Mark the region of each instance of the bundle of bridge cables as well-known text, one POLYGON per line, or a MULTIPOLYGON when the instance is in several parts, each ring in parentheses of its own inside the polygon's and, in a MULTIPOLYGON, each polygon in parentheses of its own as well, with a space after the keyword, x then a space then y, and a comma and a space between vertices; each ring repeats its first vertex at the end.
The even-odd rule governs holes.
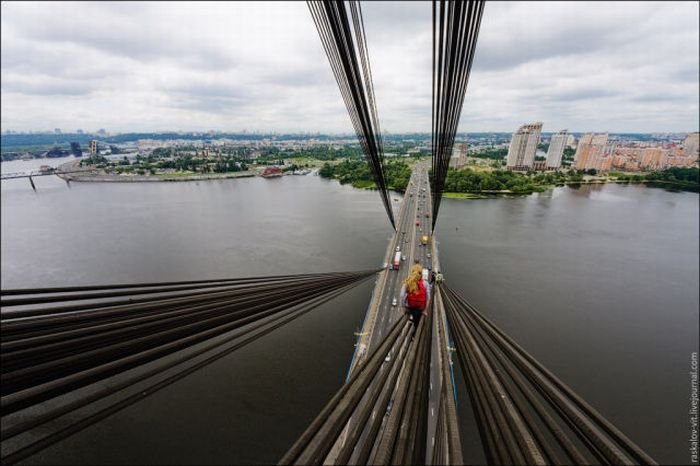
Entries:
POLYGON ((2 464, 9 464, 21 461, 111 415, 258 339, 329 301, 375 274, 376 269, 358 272, 325 273, 171 282, 1 290, 0 380, 2 427, 2 464))
POLYGON ((347 1, 337 0, 326 0, 307 2, 347 110, 392 226, 396 228, 384 170, 383 143, 374 93, 371 71, 360 2, 356 0, 347 1))
POLYGON ((464 374, 488 464, 638 464, 655 465, 656 461, 582 398, 487 318, 459 293, 443 283, 438 291, 438 298, 443 304, 456 351, 464 374))
POLYGON ((355 367, 346 383, 340 388, 279 462, 280 465, 363 464, 424 464, 426 452, 427 412, 429 382, 430 350, 432 338, 432 317, 422 318, 416 329, 405 317, 398 317, 388 333, 362 362, 355 367))
POLYGON ((474 57, 484 5, 483 1, 443 1, 433 1, 433 55, 432 154, 431 187, 433 203, 433 217, 432 228, 434 229, 438 215, 453 147, 466 92, 469 77, 474 57))

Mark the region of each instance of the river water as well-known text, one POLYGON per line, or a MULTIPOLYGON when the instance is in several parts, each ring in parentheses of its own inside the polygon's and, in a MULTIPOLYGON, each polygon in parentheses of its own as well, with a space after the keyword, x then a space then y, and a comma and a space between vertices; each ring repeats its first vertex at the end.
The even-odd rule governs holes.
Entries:
MULTIPOLYGON (((443 200, 437 231, 445 279, 641 446, 662 463, 688 463, 690 354, 698 349, 698 195, 633 186, 609 185, 558 189, 517 199, 443 200)), ((66 183, 54 177, 35 178, 36 194, 25 179, 2 182, 2 288, 115 282, 158 281, 365 269, 380 266, 391 231, 377 193, 357 190, 314 176, 289 176, 276 179, 250 179, 171 183, 66 183)), ((346 295, 174 385, 32 458, 33 463, 95 464, 140 463, 275 463, 343 382, 353 350, 354 332, 361 326, 373 283, 367 282, 346 295)), ((482 459, 468 414, 468 399, 462 394, 459 401, 468 460, 482 459)), ((47 161, 3 162, 2 172, 27 171, 47 161)))

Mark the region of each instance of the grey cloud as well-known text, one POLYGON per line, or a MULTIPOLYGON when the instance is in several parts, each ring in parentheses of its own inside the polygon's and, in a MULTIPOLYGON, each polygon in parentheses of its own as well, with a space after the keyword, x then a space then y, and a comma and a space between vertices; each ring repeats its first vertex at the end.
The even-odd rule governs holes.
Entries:
POLYGON ((551 101, 571 101, 595 99, 609 97, 618 96, 617 92, 610 89, 600 88, 578 88, 580 89, 564 90, 563 91, 549 90, 543 91, 540 95, 541 98, 551 101))
POLYGON ((2 79, 2 91, 28 95, 51 96, 59 95, 76 96, 84 96, 92 93, 94 89, 84 83, 79 82, 49 79, 34 82, 22 79, 2 79))
POLYGON ((228 69, 236 63, 225 51, 215 47, 209 47, 207 43, 188 40, 186 31, 165 28, 139 20, 141 15, 155 19, 158 15, 145 15, 150 10, 144 6, 131 3, 119 5, 110 2, 91 4, 85 8, 78 7, 80 14, 70 14, 71 25, 54 19, 70 11, 69 4, 57 3, 30 13, 22 10, 17 16, 16 30, 21 38, 52 44, 72 44, 101 51, 109 54, 143 62, 171 60, 208 69, 228 69))
POLYGON ((200 95, 198 96, 184 96, 174 97, 168 106, 174 108, 208 113, 221 114, 228 114, 249 106, 250 100, 244 97, 216 96, 206 96, 200 95))
POLYGON ((325 67, 313 66, 312 67, 297 69, 288 69, 282 68, 274 70, 264 71, 258 75, 257 84, 263 85, 267 84, 281 86, 289 86, 293 87, 322 85, 328 82, 328 76, 331 71, 329 67, 325 67))
POLYGON ((644 21, 654 14, 654 10, 664 8, 659 5, 647 4, 648 13, 630 8, 621 7, 614 2, 597 3, 581 2, 576 4, 569 2, 514 2, 510 3, 488 2, 485 7, 474 65, 475 69, 500 70, 543 59, 593 54, 603 51, 614 54, 619 47, 635 42, 648 33, 644 21), (633 28, 622 27, 624 23, 638 25, 633 28), (556 14, 549 14, 551 10, 556 10, 556 14))
MULTIPOLYGON (((306 6, 302 2, 160 3, 95 2, 27 3, 2 3, 2 126, 9 129, 35 129, 39 127, 107 127, 114 131, 189 128, 337 131, 352 131, 344 105, 306 6)), ((546 127, 594 130, 664 131, 698 125, 698 3, 677 3, 598 3, 492 2, 487 2, 459 131, 512 131, 525 121, 544 120, 546 127)), ((363 13, 382 128, 390 132, 429 131, 431 110, 431 2, 364 2, 363 13)))
POLYGON ((696 67, 690 66, 681 67, 670 74, 669 78, 675 81, 686 83, 691 83, 697 85, 698 82, 700 82, 700 69, 698 68, 696 63, 696 67))
POLYGON ((687 100, 687 96, 669 93, 647 93, 633 97, 634 100, 640 102, 674 102, 679 103, 687 100))

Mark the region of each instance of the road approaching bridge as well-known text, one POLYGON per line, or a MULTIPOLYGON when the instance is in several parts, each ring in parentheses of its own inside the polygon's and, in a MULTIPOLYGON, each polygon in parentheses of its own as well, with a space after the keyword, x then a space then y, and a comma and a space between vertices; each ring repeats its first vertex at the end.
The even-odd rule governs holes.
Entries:
MULTIPOLYGON (((428 180, 428 164, 418 163, 414 167, 411 179, 405 193, 397 220, 397 230, 390 240, 385 255, 384 268, 379 274, 362 329, 358 334, 356 349, 348 374, 348 378, 365 363, 368 357, 384 340, 398 320, 404 318, 404 310, 400 302, 400 292, 403 281, 408 275, 414 264, 418 263, 431 274, 437 261, 437 243, 430 230, 432 222, 430 188, 428 180), (397 255, 401 258, 398 270, 393 267, 394 259, 397 255), (422 240, 427 236, 427 241, 422 240)), ((425 449, 425 461, 432 457, 439 409, 443 375, 442 364, 450 364, 447 353, 440 351, 439 343, 448 346, 444 329, 438 333, 439 326, 444 328, 444 316, 440 316, 430 321, 434 335, 443 335, 443 338, 432 338, 430 342, 430 380, 428 386, 428 416, 427 420, 428 432, 425 449)), ((348 429, 358 420, 351 418, 346 429, 340 436, 326 461, 333 462, 337 460, 337 454, 344 444, 348 429)), ((389 416, 396 392, 389 402, 390 408, 385 412, 378 412, 378 407, 373 409, 371 416, 389 416)), ((385 360, 387 367, 395 355, 390 351, 385 360)), ((382 389, 382 387, 370 385, 368 392, 382 389)), ((363 434, 358 441, 360 445, 367 440, 363 434)), ((450 397, 452 384, 449 380, 450 397)), ((389 369, 384 366, 379 372, 389 369)), ((355 455, 351 460, 358 460, 355 455)), ((377 438, 381 438, 381 430, 377 438)), ((401 381, 402 375, 397 379, 401 381)))

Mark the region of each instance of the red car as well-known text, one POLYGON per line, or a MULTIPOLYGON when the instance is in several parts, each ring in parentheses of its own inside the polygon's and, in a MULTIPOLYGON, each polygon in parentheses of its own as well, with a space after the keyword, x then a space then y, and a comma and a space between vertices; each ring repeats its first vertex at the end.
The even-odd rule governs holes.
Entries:
POLYGON ((416 222, 416 226, 419 226, 420 224, 421 223, 417 220, 416 222))

